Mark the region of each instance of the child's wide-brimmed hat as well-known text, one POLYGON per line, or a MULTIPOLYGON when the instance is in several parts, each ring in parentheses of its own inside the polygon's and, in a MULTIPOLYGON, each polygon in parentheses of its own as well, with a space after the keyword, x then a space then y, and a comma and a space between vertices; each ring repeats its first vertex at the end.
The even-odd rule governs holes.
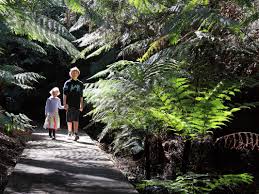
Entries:
POLYGON ((74 67, 70 69, 69 75, 71 76, 71 74, 73 71, 77 71, 78 73, 79 74, 80 74, 80 70, 76 67, 74 67))
POLYGON ((60 92, 58 87, 55 87, 51 89, 49 93, 50 93, 52 96, 53 92, 57 92, 57 95, 60 95, 60 92))

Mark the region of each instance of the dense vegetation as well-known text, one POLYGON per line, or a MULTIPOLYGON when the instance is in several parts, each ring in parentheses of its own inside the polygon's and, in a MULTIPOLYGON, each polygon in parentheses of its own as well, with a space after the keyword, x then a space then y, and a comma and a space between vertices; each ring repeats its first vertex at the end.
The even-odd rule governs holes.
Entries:
MULTIPOLYGON (((146 180, 158 177, 163 181, 146 181, 145 185, 158 185, 172 192, 193 193, 209 193, 221 188, 234 187, 239 183, 250 184, 253 180, 252 176, 240 170, 225 171, 212 165, 207 169, 198 168, 201 158, 209 158, 212 151, 217 153, 223 139, 225 143, 221 148, 226 150, 230 147, 237 150, 255 150, 259 148, 257 135, 248 130, 241 134, 228 127, 238 111, 256 108, 256 100, 243 100, 243 96, 248 90, 257 91, 258 54, 258 6, 256 1, 236 0, 221 1, 207 0, 89 0, 21 1, 1 1, 0 6, 1 24, 0 28, 2 35, 0 39, 1 52, 0 79, 1 103, 7 111, 0 113, 1 128, 9 131, 14 128, 31 127, 29 118, 16 110, 16 115, 8 113, 8 98, 14 89, 19 94, 28 95, 35 85, 38 90, 46 77, 56 77, 50 69, 34 66, 41 64, 51 67, 61 68, 64 73, 69 66, 63 64, 76 65, 81 69, 86 88, 84 94, 86 101, 91 108, 87 114, 92 117, 88 128, 97 123, 105 125, 98 137, 100 141, 106 141, 116 155, 125 157, 131 155, 145 162, 140 165, 144 170, 146 180), (96 73, 97 68, 89 73, 85 69, 88 63, 97 64, 102 67, 109 63, 107 67, 96 73), (160 165, 161 171, 155 172, 156 165, 160 165), (168 165, 172 172, 169 177, 167 170, 168 165), (212 174, 202 174, 207 170, 212 174), (193 174, 188 171, 193 171, 198 174, 193 174), (221 137, 217 134, 228 135, 221 137)), ((56 81, 51 85, 58 84, 64 80, 56 81)), ((142 183, 139 188, 145 190, 142 183)), ((241 188, 241 193, 247 189, 241 188)))

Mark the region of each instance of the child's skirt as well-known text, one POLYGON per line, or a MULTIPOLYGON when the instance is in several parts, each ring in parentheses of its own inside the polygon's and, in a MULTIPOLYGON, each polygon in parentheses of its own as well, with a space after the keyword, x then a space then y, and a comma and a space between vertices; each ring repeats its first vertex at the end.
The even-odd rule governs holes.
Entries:
POLYGON ((55 114, 48 114, 46 118, 44 123, 43 128, 48 129, 59 129, 60 127, 60 118, 58 112, 53 113, 55 114))

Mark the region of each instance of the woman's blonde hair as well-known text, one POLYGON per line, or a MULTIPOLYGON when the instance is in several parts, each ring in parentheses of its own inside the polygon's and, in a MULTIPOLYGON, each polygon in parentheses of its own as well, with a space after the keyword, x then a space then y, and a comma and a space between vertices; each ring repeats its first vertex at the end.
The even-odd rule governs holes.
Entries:
POLYGON ((58 87, 55 87, 51 89, 49 93, 52 95, 53 95, 53 92, 57 92, 57 95, 60 95, 60 92, 58 87))
POLYGON ((80 74, 80 70, 76 67, 74 67, 70 69, 69 75, 71 76, 72 71, 77 71, 78 73, 79 74, 80 74))

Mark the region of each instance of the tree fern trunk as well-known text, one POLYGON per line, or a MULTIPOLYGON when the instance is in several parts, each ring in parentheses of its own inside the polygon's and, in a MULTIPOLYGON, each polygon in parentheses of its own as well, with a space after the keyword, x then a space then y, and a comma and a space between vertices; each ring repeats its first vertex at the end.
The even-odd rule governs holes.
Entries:
POLYGON ((182 165, 181 170, 184 174, 185 173, 188 171, 189 157, 191 149, 191 140, 188 139, 185 143, 183 152, 182 165))
POLYGON ((144 145, 145 159, 145 175, 147 180, 150 180, 151 178, 151 168, 150 153, 150 142, 149 144, 150 135, 148 134, 146 134, 144 145))

